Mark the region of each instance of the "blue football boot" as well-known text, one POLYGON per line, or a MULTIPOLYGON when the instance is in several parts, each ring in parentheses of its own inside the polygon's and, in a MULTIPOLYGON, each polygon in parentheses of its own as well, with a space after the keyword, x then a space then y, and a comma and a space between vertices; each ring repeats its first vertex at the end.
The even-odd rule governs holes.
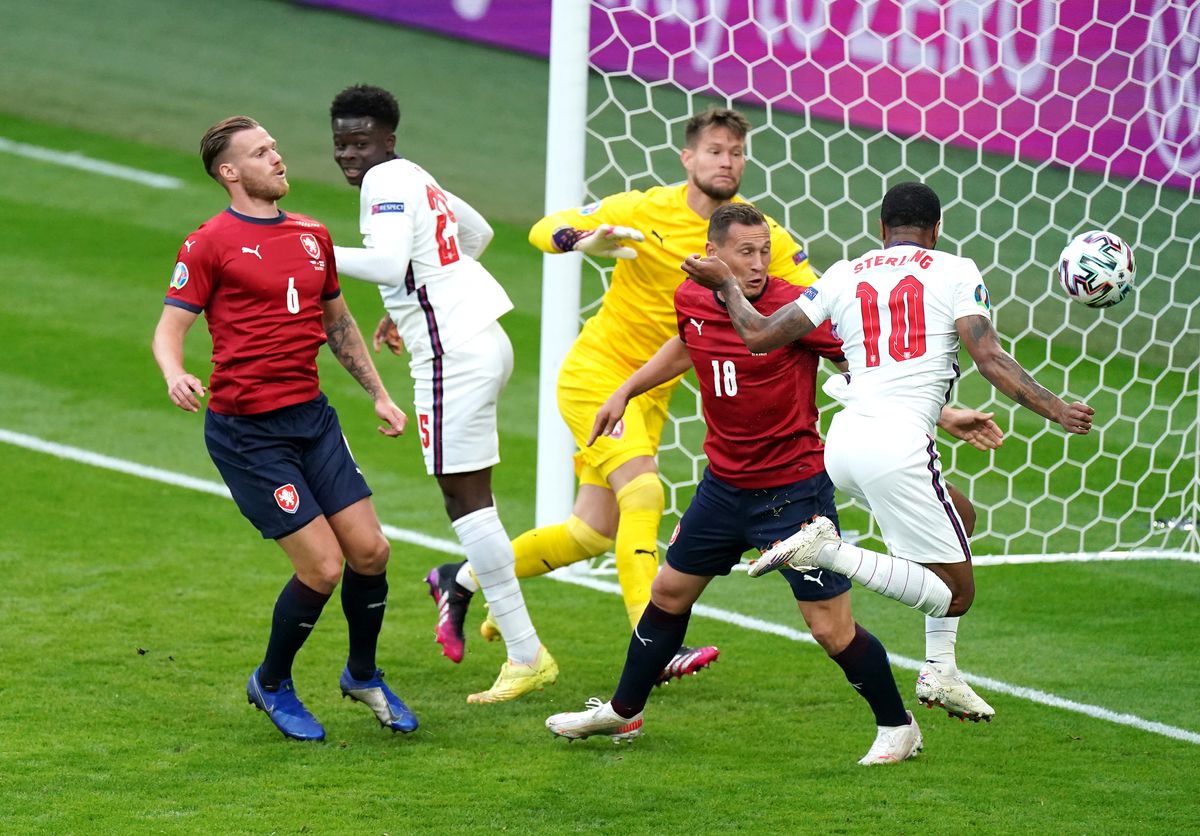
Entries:
POLYGON ((396 732, 410 733, 418 729, 418 720, 401 699, 393 693, 384 681, 383 671, 376 669, 372 678, 365 680, 354 679, 348 668, 343 671, 339 682, 343 696, 364 703, 370 707, 383 727, 389 728, 396 732))
POLYGON ((259 677, 259 668, 250 675, 247 687, 248 702, 267 714, 273 723, 284 736, 299 740, 323 741, 325 737, 325 729, 305 707, 295 693, 293 680, 289 678, 281 681, 277 691, 269 691, 262 687, 259 677))

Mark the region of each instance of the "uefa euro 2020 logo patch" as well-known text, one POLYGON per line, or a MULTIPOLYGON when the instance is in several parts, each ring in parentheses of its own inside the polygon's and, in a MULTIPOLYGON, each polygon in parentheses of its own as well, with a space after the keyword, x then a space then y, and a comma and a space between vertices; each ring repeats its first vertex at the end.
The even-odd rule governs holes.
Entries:
POLYGON ((975 299, 978 305, 986 310, 990 310, 990 297, 986 287, 982 284, 978 284, 975 290, 975 299))
POLYGON ((595 201, 584 206, 579 209, 579 215, 589 215, 594 213, 599 210, 602 201, 595 201))
POLYGON ((809 299, 810 301, 815 299, 818 294, 818 290, 813 286, 808 286, 802 294, 803 297, 809 299))
POLYGON ((189 278, 189 272, 187 266, 182 262, 178 262, 175 267, 171 278, 170 287, 176 290, 182 289, 186 284, 189 278))

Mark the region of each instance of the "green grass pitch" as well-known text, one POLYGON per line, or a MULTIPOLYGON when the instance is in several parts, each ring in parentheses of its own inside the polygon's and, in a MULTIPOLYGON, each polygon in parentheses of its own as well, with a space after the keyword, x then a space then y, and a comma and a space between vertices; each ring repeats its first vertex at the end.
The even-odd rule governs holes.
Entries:
MULTIPOLYGON (((396 543, 380 664, 422 721, 409 738, 383 733, 363 707, 340 701, 336 681, 345 650, 344 623, 334 601, 297 662, 298 687, 331 735, 325 745, 290 744, 246 704, 241 688, 262 653, 273 599, 288 573, 280 551, 257 536, 228 500, 0 443, 0 830, 6 833, 158 833, 807 832, 1161 833, 1194 830, 1200 817, 1194 789, 1200 777, 1200 668, 1194 656, 1197 564, 1158 561, 980 568, 977 606, 963 623, 960 658, 966 670, 1011 685, 1190 731, 1192 742, 984 688, 999 713, 994 724, 976 727, 921 710, 926 753, 897 768, 865 770, 854 764, 874 737, 868 711, 817 647, 699 615, 690 637, 723 648, 713 670, 654 693, 644 737, 629 747, 552 740, 542 725, 545 716, 612 692, 629 637, 619 598, 542 579, 524 584, 531 611, 564 670, 557 686, 511 705, 467 706, 464 695, 490 684, 503 650, 471 639, 463 665, 451 665, 432 641, 433 610, 420 578, 444 554, 396 543)), ((217 478, 203 448, 200 419, 171 407, 148 347, 181 236, 223 206, 222 193, 201 171, 194 147, 207 124, 233 111, 256 114, 279 139, 294 185, 284 207, 321 218, 342 242, 355 239, 357 200, 329 160, 326 107, 337 88, 359 80, 392 86, 405 107, 402 146, 496 221, 497 237, 485 259, 518 305, 504 321, 516 348, 517 368, 500 408, 504 462, 495 473, 501 513, 512 535, 532 524, 540 259, 523 238, 542 206, 546 69, 540 62, 345 17, 258 0, 169 5, 140 0, 22 4, 0 1, 0 137, 182 178, 184 187, 166 191, 0 152, 0 428, 209 481, 217 478)), ((442 538, 452 536, 413 435, 392 442, 376 435, 370 403, 335 362, 323 355, 322 376, 387 523, 442 538)), ((737 576, 715 582, 702 603, 801 631, 804 626, 781 581, 737 576)), ((856 616, 899 657, 919 657, 924 643, 920 616, 868 593, 854 592, 856 616)), ((365 330, 380 313, 376 291, 347 281, 346 296, 365 330)), ((384 356, 379 364, 398 402, 411 401, 405 362, 384 356)), ((189 343, 189 367, 206 371, 208 336, 197 326, 189 343)), ((910 704, 913 673, 899 666, 896 675, 910 704)))

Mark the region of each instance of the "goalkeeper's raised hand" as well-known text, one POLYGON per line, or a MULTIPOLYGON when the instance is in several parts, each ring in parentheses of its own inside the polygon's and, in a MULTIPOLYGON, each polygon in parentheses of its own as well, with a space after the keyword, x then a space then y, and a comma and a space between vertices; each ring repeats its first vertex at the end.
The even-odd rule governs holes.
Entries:
POLYGON ((628 227, 602 224, 593 230, 582 230, 569 227, 562 227, 553 233, 554 244, 561 252, 576 251, 594 256, 632 259, 637 257, 636 250, 626 245, 625 241, 640 242, 645 240, 644 234, 638 230, 628 227))

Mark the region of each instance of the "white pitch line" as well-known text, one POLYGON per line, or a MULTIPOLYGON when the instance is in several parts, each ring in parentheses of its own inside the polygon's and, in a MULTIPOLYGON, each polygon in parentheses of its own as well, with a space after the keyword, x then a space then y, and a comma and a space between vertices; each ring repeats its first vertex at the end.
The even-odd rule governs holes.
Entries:
POLYGON ((154 188, 163 189, 179 189, 185 182, 177 178, 92 158, 77 152, 65 152, 19 142, 0 136, 0 151, 55 164, 134 182, 154 188))
MULTIPOLYGON (((37 452, 159 482, 228 498, 230 494, 223 484, 143 465, 0 428, 0 441, 37 452)), ((1194 744, 1200 745, 1200 733, 1065 698, 1046 692, 1009 683, 964 671, 966 677, 989 691, 1002 693, 1033 702, 1194 744)), ((731 624, 746 629, 782 637, 793 641, 817 644, 810 634, 787 626, 697 603, 692 610, 697 615, 731 624)), ((459 543, 384 524, 384 533, 391 539, 462 557, 464 551, 459 543)), ((619 584, 558 569, 547 576, 555 580, 611 594, 621 594, 619 584)), ((918 672, 923 662, 907 657, 889 654, 890 662, 902 668, 918 672)))

